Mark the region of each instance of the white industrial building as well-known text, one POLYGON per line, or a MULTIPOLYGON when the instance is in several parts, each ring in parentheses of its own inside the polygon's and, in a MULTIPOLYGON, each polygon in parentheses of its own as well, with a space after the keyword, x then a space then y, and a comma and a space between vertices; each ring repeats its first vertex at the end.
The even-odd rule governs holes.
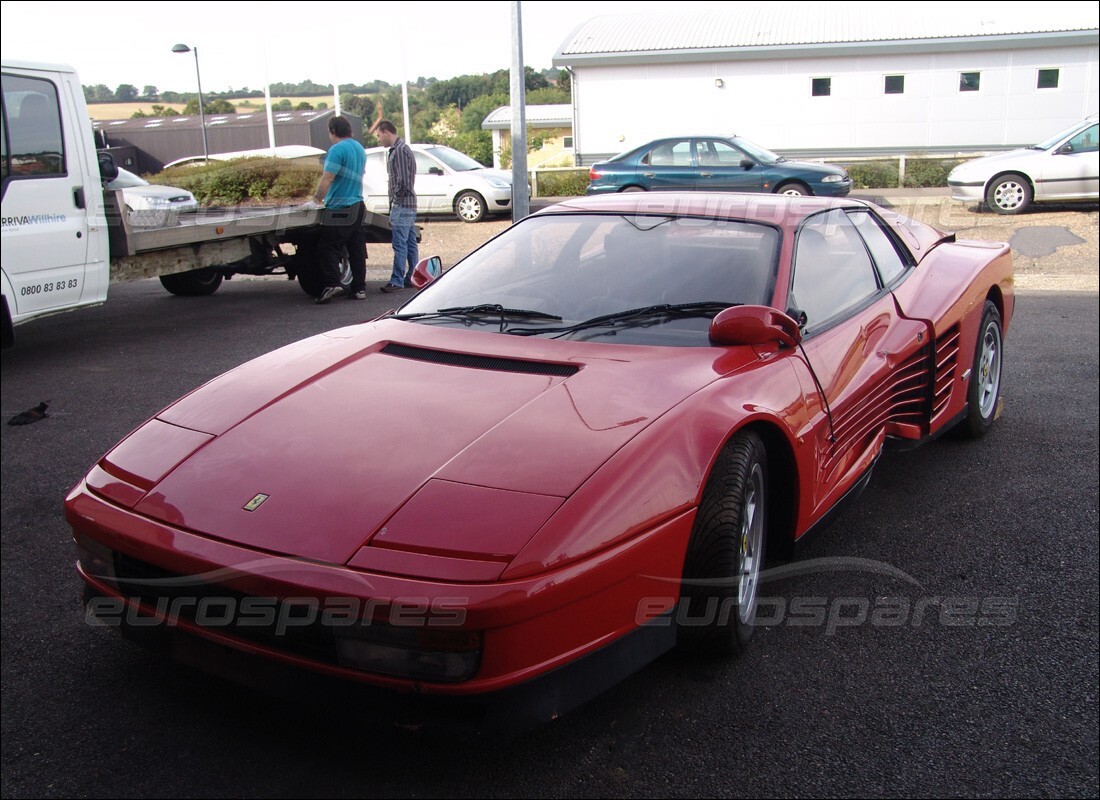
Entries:
POLYGON ((1022 18, 1019 4, 827 3, 808 5, 730 3, 729 10, 699 13, 629 14, 596 17, 578 27, 561 45, 552 64, 570 69, 573 83, 573 142, 577 163, 587 165, 661 136, 688 134, 737 134, 784 153, 828 155, 993 150, 1035 143, 1098 110, 1098 7, 1095 2, 1042 4, 1039 13, 1022 18))

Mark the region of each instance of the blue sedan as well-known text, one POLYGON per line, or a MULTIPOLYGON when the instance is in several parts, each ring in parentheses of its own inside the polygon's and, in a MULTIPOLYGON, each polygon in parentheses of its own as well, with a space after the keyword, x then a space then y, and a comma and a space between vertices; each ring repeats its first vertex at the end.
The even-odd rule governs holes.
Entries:
POLYGON ((813 195, 839 197, 848 195, 852 184, 846 170, 829 164, 790 161, 740 137, 697 136, 658 139, 590 167, 588 195, 633 191, 684 190, 742 192, 770 192, 793 195, 813 195))

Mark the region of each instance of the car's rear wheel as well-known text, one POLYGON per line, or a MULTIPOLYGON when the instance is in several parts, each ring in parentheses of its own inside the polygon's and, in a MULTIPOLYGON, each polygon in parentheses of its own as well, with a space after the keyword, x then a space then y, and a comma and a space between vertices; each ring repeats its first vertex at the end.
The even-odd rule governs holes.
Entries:
POLYGON ((1018 214, 1029 206, 1033 198, 1033 192, 1029 181, 1021 175, 1011 173, 999 177, 990 184, 986 193, 986 204, 995 212, 1001 214, 1018 214))
POLYGON ((621 193, 625 193, 640 192, 647 191, 644 187, 633 185, 625 187, 621 190, 620 189, 621 193))
POLYGON ((466 191, 459 194, 454 204, 455 211, 460 220, 470 223, 479 222, 485 217, 486 213, 485 201, 479 193, 471 191, 466 191))
POLYGON ((214 294, 223 282, 223 274, 215 268, 205 268, 176 274, 161 276, 160 280, 165 289, 173 294, 181 296, 204 296, 214 294))
POLYGON ((1002 320, 997 306, 987 299, 984 308, 968 386, 968 399, 967 415, 960 426, 962 434, 975 439, 985 434, 996 419, 999 404, 1003 366, 1003 347, 1002 320))
POLYGON ((778 194, 793 196, 812 196, 812 192, 807 185, 799 182, 788 182, 782 184, 776 188, 775 192, 778 194))
POLYGON ((724 448, 715 464, 705 489, 689 544, 684 566, 680 606, 677 612, 679 643, 684 649, 706 653, 729 654, 742 650, 752 638, 767 535, 767 454, 762 440, 753 431, 738 433, 724 448))

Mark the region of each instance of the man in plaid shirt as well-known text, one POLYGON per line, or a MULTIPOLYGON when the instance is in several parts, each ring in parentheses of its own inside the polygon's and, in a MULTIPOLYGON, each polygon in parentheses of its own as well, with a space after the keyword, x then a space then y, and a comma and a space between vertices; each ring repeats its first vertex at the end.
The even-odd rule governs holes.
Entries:
POLYGON ((419 258, 415 229, 417 199, 414 190, 416 170, 415 156, 406 142, 397 135, 396 127, 390 120, 381 120, 377 126, 377 137, 382 145, 389 148, 387 163, 391 228, 394 258, 392 275, 388 283, 380 289, 384 292, 401 292, 410 278, 419 258))

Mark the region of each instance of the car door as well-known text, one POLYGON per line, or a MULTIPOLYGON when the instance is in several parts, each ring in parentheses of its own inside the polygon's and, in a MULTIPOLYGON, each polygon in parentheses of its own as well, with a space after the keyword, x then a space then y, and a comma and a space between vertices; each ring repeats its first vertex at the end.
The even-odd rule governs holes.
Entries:
POLYGON ((886 434, 918 435, 928 417, 930 358, 927 324, 900 317, 892 295, 875 266, 865 241, 845 211, 839 209, 809 217, 797 232, 788 300, 790 314, 804 321, 804 341, 795 363, 806 397, 817 397, 818 410, 809 429, 797 433, 812 440, 815 453, 814 508, 811 517, 814 521, 851 488, 879 454, 886 434))
POLYGON ((79 302, 83 291, 89 244, 88 192, 100 192, 99 185, 85 186, 80 160, 80 141, 75 130, 62 124, 61 103, 69 102, 62 87, 49 78, 5 73, 2 78, 5 135, 1 137, 3 145, 3 270, 14 292, 14 314, 25 315, 71 306, 79 302))
POLYGON ((663 140, 659 142, 639 159, 638 176, 639 182, 648 190, 690 190, 695 188, 696 178, 691 139, 686 138, 663 140))
POLYGON ((1036 183, 1036 199, 1096 198, 1100 193, 1100 126, 1094 124, 1052 149, 1043 166, 1042 173, 1036 183))
POLYGON ((387 152, 384 148, 367 152, 364 174, 364 202, 368 211, 374 213, 389 214, 387 159, 387 152))
POLYGON ((416 166, 415 190, 417 197, 417 206, 419 212, 440 211, 451 211, 455 190, 455 178, 450 169, 424 152, 414 151, 416 166))
POLYGON ((697 166, 697 177, 695 188, 701 191, 758 192, 762 191, 765 174, 764 168, 744 152, 730 143, 719 139, 696 139, 695 144, 695 154, 697 166))

